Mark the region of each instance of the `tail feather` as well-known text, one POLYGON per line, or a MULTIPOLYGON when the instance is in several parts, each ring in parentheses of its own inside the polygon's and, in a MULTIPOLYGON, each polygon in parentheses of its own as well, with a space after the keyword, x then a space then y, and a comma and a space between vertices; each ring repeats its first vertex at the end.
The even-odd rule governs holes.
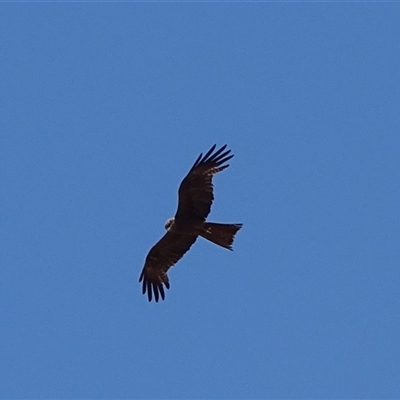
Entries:
POLYGON ((205 222, 201 231, 200 234, 202 237, 218 245, 228 249, 232 251, 232 245, 237 231, 242 228, 242 224, 226 224, 205 222))

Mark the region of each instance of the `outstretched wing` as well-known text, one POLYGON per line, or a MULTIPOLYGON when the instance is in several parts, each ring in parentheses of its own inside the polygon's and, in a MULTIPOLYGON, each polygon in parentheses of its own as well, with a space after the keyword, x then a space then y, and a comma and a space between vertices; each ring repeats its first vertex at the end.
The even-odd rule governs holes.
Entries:
POLYGON ((175 217, 176 225, 183 224, 204 222, 210 212, 212 203, 214 198, 212 180, 213 175, 227 168, 230 164, 222 165, 234 156, 229 154, 231 150, 224 151, 227 145, 223 146, 215 152, 215 144, 204 156, 200 154, 189 172, 181 183, 178 194, 179 196, 178 207, 175 217))
POLYGON ((165 295, 163 284, 168 290, 170 286, 167 274, 168 269, 176 263, 190 248, 199 235, 193 234, 182 233, 178 231, 168 231, 152 248, 149 252, 146 258, 144 267, 140 276, 139 282, 143 281, 142 292, 144 295, 147 291, 149 301, 151 301, 153 293, 156 302, 158 302, 160 295, 164 301, 165 295))

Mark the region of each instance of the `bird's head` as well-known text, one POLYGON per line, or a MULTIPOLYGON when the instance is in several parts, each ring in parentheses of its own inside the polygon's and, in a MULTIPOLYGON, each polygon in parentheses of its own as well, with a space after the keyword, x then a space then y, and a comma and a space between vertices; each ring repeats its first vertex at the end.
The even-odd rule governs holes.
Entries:
POLYGON ((170 230, 174 223, 174 218, 170 218, 166 221, 165 225, 165 229, 168 231, 170 230))

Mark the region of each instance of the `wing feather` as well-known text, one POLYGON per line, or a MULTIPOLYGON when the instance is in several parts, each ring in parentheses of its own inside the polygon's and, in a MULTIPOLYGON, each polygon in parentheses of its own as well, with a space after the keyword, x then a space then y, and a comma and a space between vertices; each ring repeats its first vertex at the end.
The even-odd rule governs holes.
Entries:
POLYGON ((181 183, 178 193, 179 196, 178 207, 175 217, 175 224, 180 225, 197 224, 205 221, 206 218, 210 212, 212 203, 214 199, 212 180, 213 175, 227 168, 230 164, 224 164, 234 156, 229 154, 231 150, 224 151, 228 145, 223 146, 214 152, 216 145, 213 145, 209 151, 203 157, 202 153, 196 160, 189 172, 181 183))
POLYGON ((198 234, 175 231, 168 231, 152 248, 149 252, 146 258, 144 267, 138 281, 142 283, 142 292, 144 295, 147 291, 149 302, 153 297, 157 303, 160 298, 165 299, 165 293, 163 284, 168 290, 170 286, 167 274, 168 269, 181 259, 184 254, 188 251, 197 238, 198 234))

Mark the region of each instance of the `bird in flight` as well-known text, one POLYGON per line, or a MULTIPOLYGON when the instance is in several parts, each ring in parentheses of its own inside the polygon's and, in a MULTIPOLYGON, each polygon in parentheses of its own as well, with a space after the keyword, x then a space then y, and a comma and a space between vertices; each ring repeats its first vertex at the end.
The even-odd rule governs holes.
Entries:
POLYGON ((214 198, 212 181, 213 175, 226 169, 230 164, 224 164, 233 157, 230 150, 226 150, 227 144, 215 151, 216 144, 204 156, 201 153, 181 183, 178 192, 178 207, 174 218, 168 219, 165 225, 166 233, 151 249, 146 257, 145 264, 139 279, 142 284, 142 294, 147 293, 149 302, 153 297, 157 303, 160 297, 165 300, 164 285, 168 290, 170 286, 167 274, 168 269, 178 262, 194 243, 199 235, 208 240, 231 251, 235 235, 243 224, 227 224, 206 222, 214 198))

